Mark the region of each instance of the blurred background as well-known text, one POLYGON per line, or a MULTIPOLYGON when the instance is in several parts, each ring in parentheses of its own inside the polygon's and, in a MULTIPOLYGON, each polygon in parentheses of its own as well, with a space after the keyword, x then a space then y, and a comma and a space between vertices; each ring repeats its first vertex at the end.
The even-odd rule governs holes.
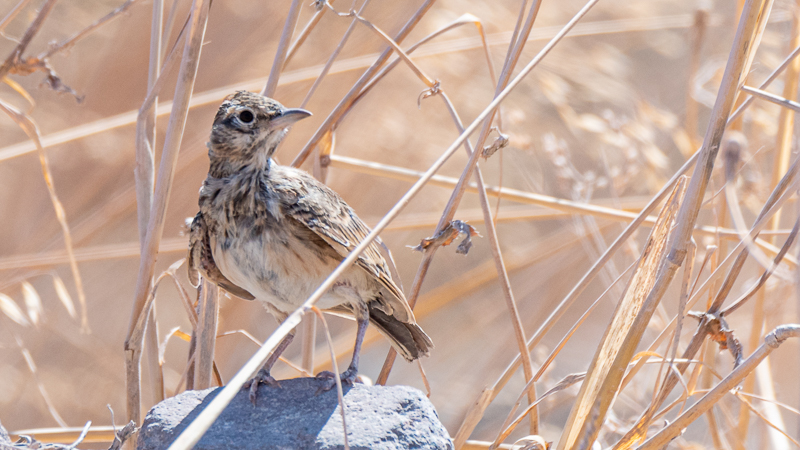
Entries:
MULTIPOLYGON (((78 291, 66 257, 63 237, 36 154, 23 130, 4 114, 0 117, 0 292, 17 305, 29 324, 0 313, 0 421, 9 430, 58 426, 53 410, 69 425, 111 424, 110 405, 117 425, 125 422, 125 379, 123 349, 140 261, 134 183, 135 116, 147 92, 151 1, 137 0, 124 13, 49 60, 54 71, 81 98, 43 86, 43 73, 7 76, 32 95, 33 106, 9 84, 0 85, 0 100, 29 113, 43 135, 56 193, 64 205, 86 297, 89 332, 82 332, 78 291), (80 137, 49 145, 48 137, 78 133, 80 137)), ((601 1, 502 104, 502 128, 510 144, 481 164, 486 184, 638 212, 700 145, 738 20, 737 3, 728 1, 643 0, 628 2, 601 1)), ((452 436, 483 389, 494 384, 519 351, 487 239, 477 237, 468 255, 455 254, 455 245, 439 249, 423 286, 415 314, 437 347, 422 363, 430 384, 430 398, 452 436)), ((290 3, 225 0, 212 3, 196 84, 170 200, 156 275, 186 255, 185 219, 197 212, 197 192, 207 173, 206 143, 214 113, 224 96, 238 89, 260 91, 266 82, 290 3)), ((530 336, 625 226, 628 220, 566 213, 492 196, 500 241, 525 333, 530 336)), ((434 96, 417 102, 425 86, 402 62, 354 107, 336 130, 334 155, 424 172, 459 134, 443 103, 434 96)), ((465 25, 446 32, 412 54, 413 60, 445 90, 466 125, 490 103, 495 88, 476 26, 465 25)), ((287 165, 386 45, 372 31, 358 25, 306 107, 315 116, 294 126, 276 157, 287 165)), ((779 107, 756 99, 740 126, 747 139, 736 184, 746 220, 750 223, 771 190, 779 107)), ((488 40, 494 71, 499 74, 520 9, 520 1, 438 0, 403 43, 404 48, 468 13, 480 20, 488 40)), ((402 283, 408 292, 422 256, 409 248, 432 235, 453 188, 428 185, 381 236, 393 253, 402 283)), ((275 96, 284 106, 299 106, 352 20, 327 12, 286 66, 275 96)), ((407 181, 363 171, 334 159, 326 180, 370 226, 376 224, 412 184, 407 181)), ((540 394, 571 373, 585 371, 625 285, 626 277, 607 294, 537 383, 540 394)), ((643 227, 532 352, 534 370, 593 301, 636 260, 649 230, 643 227)), ((27 51, 34 56, 94 22, 124 2, 117 0, 58 2, 27 51)), ((788 55, 798 4, 791 0, 776 0, 749 78, 755 87, 788 55)), ((278 325, 259 303, 224 297, 221 302, 219 333, 244 330, 263 342, 278 325)), ((518 68, 527 63, 583 5, 581 0, 544 1, 518 68)), ((656 367, 643 370, 619 397, 609 419, 624 432, 649 401, 656 367)), ((474 430, 470 438, 493 441, 526 381, 518 369, 474 430)), ((773 363, 775 392, 784 403, 798 407, 798 345, 788 342, 773 363)), ((164 282, 156 293, 157 317, 161 340, 177 327, 189 335, 192 329, 173 283, 164 282)), ((794 283, 778 277, 768 285, 764 329, 796 320, 794 283)), ((396 34, 422 2, 372 0, 361 14, 390 35, 396 34)), ((258 347, 241 332, 218 338, 216 360, 223 381, 229 379, 258 347)), ((578 389, 576 385, 541 402, 542 436, 556 441, 578 389)), ((167 394, 173 396, 185 369, 188 343, 175 337, 165 342, 164 371, 167 394)), ((1 30, 0 59, 10 54, 34 17, 41 1, 32 1, 1 30)), ((375 380, 389 348, 385 338, 370 339, 362 352, 361 374, 375 380)), ((356 328, 353 321, 329 318, 342 365, 348 363, 356 328)), ((417 365, 398 360, 388 381, 426 390, 417 365)), ((643 341, 649 344, 677 309, 678 290, 670 290, 643 341)), ((467 193, 456 215, 486 235, 477 194, 467 193)), ((749 354, 752 304, 728 318, 749 354)), ((171 47, 190 8, 189 0, 166 1, 176 20, 166 44, 171 47)), ((677 445, 714 448, 701 419, 677 445)), ((459 178, 468 157, 461 149, 441 168, 440 175, 459 178)), ((749 262, 731 297, 737 297, 760 273, 760 265, 749 262)), ((737 403, 718 413, 723 434, 735 431, 737 403)), ((330 368, 324 334, 318 332, 315 371, 330 368)), ((765 422, 753 418, 748 443, 769 443, 765 422)), ((700 222, 726 225, 711 196, 700 222)), ((170 108, 161 106, 157 126, 157 165, 170 108)), ((698 266, 719 236, 698 233, 698 266)), ((314 16, 313 5, 302 5, 296 33, 314 16)), ((716 353, 718 373, 730 372, 731 354, 716 353)), ((173 70, 158 101, 171 100, 177 70, 173 70)), ((786 413, 785 430, 797 437, 798 414, 786 413)), ((283 356, 300 364, 301 338, 283 356)), ((273 373, 278 378, 300 375, 280 362, 273 373)), ((0 18, 17 6, 19 0, 0 0, 0 18)), ((797 214, 791 205, 780 228, 790 228, 797 214)), ((194 296, 182 266, 177 272, 179 281, 194 296)), ((148 388, 143 389, 145 411, 155 402, 148 388)), ((725 179, 713 177, 710 192, 719 192, 725 179)), ((695 323, 688 318, 683 335, 692 335, 695 323)), ((333 7, 346 12, 351 3, 338 0, 333 7)), ((783 93, 780 77, 769 90, 783 93)), ((521 428, 509 440, 526 435, 521 428)))

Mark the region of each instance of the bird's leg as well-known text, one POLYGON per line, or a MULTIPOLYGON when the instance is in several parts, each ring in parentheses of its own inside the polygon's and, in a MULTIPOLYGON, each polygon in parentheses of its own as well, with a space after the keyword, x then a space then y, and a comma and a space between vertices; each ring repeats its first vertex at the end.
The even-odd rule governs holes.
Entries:
MULTIPOLYGON (((369 322, 369 312, 365 303, 359 301, 359 305, 354 305, 353 311, 357 324, 357 333, 351 362, 347 370, 342 373, 340 377, 343 384, 349 385, 353 385, 358 375, 358 369, 360 352, 363 341, 369 322)), ((317 392, 329 390, 335 386, 335 374, 328 371, 319 373, 316 377, 324 381, 324 383, 317 392)))
POLYGON ((249 399, 255 406, 257 397, 258 385, 261 383, 275 387, 280 387, 279 382, 273 377, 270 374, 271 369, 285 349, 289 346, 293 339, 295 334, 294 328, 290 333, 285 336, 269 357, 263 366, 253 378, 244 384, 244 388, 249 390, 249 399))

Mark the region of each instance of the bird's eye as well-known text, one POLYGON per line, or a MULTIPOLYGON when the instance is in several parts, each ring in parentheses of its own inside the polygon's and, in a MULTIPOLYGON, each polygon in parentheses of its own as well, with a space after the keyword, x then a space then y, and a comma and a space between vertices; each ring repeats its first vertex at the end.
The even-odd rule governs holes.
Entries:
POLYGON ((241 122, 245 124, 248 124, 254 121, 255 118, 254 113, 248 110, 244 110, 239 113, 238 117, 241 122))

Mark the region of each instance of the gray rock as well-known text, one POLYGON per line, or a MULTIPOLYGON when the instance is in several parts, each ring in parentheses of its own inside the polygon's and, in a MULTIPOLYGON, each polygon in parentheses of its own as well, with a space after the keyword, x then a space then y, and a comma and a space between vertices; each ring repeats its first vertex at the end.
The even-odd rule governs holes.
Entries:
POLYGON ((0 444, 11 444, 11 441, 9 435, 7 431, 2 425, 0 422, 0 444))
MULTIPOLYGON (((249 402, 247 391, 240 391, 231 403, 195 447, 195 449, 262 449, 267 450, 310 449, 331 450, 344 448, 342 420, 335 389, 315 395, 320 383, 311 377, 280 381, 281 387, 260 386, 256 407, 249 402)), ((352 387, 344 387, 348 443, 351 449, 453 449, 453 444, 429 400, 418 390, 403 386, 366 386, 358 384, 352 387)), ((214 397, 219 388, 200 391, 189 391, 159 403, 147 415, 138 437, 137 450, 165 449, 214 397)))

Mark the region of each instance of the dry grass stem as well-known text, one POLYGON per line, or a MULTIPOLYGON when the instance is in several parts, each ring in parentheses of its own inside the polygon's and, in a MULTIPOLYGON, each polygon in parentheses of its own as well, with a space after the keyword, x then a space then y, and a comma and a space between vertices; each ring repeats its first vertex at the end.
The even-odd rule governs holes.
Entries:
POLYGON ((60 226, 70 267, 81 307, 81 333, 90 333, 88 321, 87 303, 82 279, 75 259, 71 234, 64 208, 56 192, 50 167, 47 156, 41 145, 39 130, 34 121, 28 116, 4 102, 0 101, 0 109, 12 118, 15 122, 33 141, 38 150, 39 160, 44 180, 60 226))
POLYGON ((301 109, 307 105, 314 93, 330 70, 333 64, 338 57, 345 44, 355 29, 358 21, 358 14, 364 11, 370 0, 364 0, 358 13, 353 13, 356 14, 342 37, 339 43, 329 57, 318 77, 314 81, 300 105, 301 109))
MULTIPOLYGON (((718 266, 701 287, 697 289, 688 302, 687 308, 691 308, 700 297, 717 279, 723 273, 723 269, 733 262, 732 267, 726 275, 725 280, 708 308, 708 312, 712 317, 720 312, 722 303, 727 297, 747 257, 747 251, 741 241, 725 258, 718 266)), ((797 184, 796 175, 798 163, 795 162, 778 184, 768 199, 750 231, 750 237, 757 235, 760 229, 766 226, 769 219, 774 212, 780 209, 783 200, 787 197, 786 192, 793 192, 793 187, 797 184)), ((642 424, 646 417, 652 416, 654 410, 659 408, 678 381, 678 376, 674 373, 670 373, 669 377, 662 385, 657 401, 653 402, 642 415, 635 426, 631 428, 619 442, 617 446, 632 442, 637 434, 641 435, 643 429, 642 424)), ((692 360, 702 345, 709 330, 709 324, 705 315, 696 332, 682 354, 683 360, 692 360)), ((682 363, 677 365, 678 373, 682 375, 689 365, 682 363)))
MULTIPOLYGON (((136 128, 136 165, 134 169, 136 193, 137 214, 140 246, 144 250, 155 184, 155 158, 157 103, 157 97, 154 96, 152 101, 142 106, 137 119, 136 128)), ((153 0, 150 42, 150 55, 148 69, 148 92, 155 92, 154 86, 159 78, 161 67, 161 47, 163 20, 163 0, 153 0)))
POLYGON ((275 91, 278 85, 278 81, 285 63, 286 57, 291 36, 297 22, 301 3, 301 0, 292 0, 291 6, 285 22, 268 80, 260 94, 270 97, 274 97, 275 91))
POLYGON ((141 261, 127 337, 125 342, 127 387, 127 410, 129 419, 139 424, 140 416, 140 395, 139 362, 141 358, 141 328, 137 328, 139 317, 145 313, 145 304, 151 288, 154 268, 163 229, 166 209, 174 175, 174 169, 183 135, 189 103, 192 93, 208 16, 209 0, 195 0, 192 6, 191 21, 184 49, 174 97, 174 102, 167 131, 155 189, 154 200, 149 222, 147 236, 141 261))
POLYGON ((346 420, 346 407, 343 396, 343 391, 340 377, 338 376, 339 372, 338 365, 336 361, 336 355, 328 326, 323 314, 316 306, 312 306, 311 309, 320 321, 322 323, 330 353, 331 363, 333 367, 334 381, 335 379, 338 400, 343 427, 343 438, 345 450, 349 450, 347 423, 346 420))
POLYGON ((657 223, 653 229, 632 277, 607 329, 588 371, 559 442, 559 449, 579 447, 589 447, 596 437, 619 387, 625 367, 629 364, 646 325, 655 309, 655 303, 649 295, 658 282, 660 268, 666 258, 674 222, 684 195, 685 180, 680 180, 672 193, 665 203, 657 223))
POLYGON ((39 372, 36 364, 30 352, 25 346, 22 340, 18 334, 12 332, 13 337, 17 346, 36 385, 38 391, 50 415, 60 427, 67 427, 67 423, 58 412, 46 388, 39 375, 39 372))
MULTIPOLYGON (((356 96, 365 85, 374 75, 386 61, 394 50, 390 47, 383 51, 374 63, 368 68, 351 89, 339 102, 332 112, 328 116, 323 123, 295 158, 291 165, 297 167, 301 165, 321 139, 329 132, 350 107, 356 96)), ((393 39, 394 42, 401 43, 414 28, 433 4, 435 0, 426 0, 406 23, 393 39)))
POLYGON ((194 389, 200 390, 209 388, 211 384, 213 360, 214 360, 215 348, 219 310, 219 290, 217 286, 207 280, 203 280, 202 295, 199 307, 200 311, 198 315, 199 320, 194 334, 197 344, 195 349, 195 353, 198 357, 195 362, 194 389))
POLYGON ((5 37, 3 31, 10 22, 14 20, 14 19, 31 0, 20 0, 6 15, 0 22, 0 32, 5 37))
POLYGON ((779 96, 759 89, 748 86, 742 86, 742 91, 749 93, 778 105, 796 112, 800 110, 800 103, 779 96))
POLYGON ((643 450, 661 448, 681 433, 682 429, 708 410, 732 389, 742 381, 746 375, 753 371, 757 365, 782 343, 789 338, 800 336, 800 325, 782 325, 771 332, 765 337, 764 342, 753 354, 737 367, 710 391, 672 422, 636 449, 643 450))
POLYGON ((19 40, 17 45, 0 67, 0 80, 5 78, 8 74, 13 72, 16 67, 22 62, 22 55, 34 37, 39 31, 44 21, 50 13, 57 0, 46 0, 39 9, 38 13, 27 29, 22 38, 19 40))
MULTIPOLYGON (((512 422, 512 417, 521 403, 522 398, 530 388, 534 382, 538 381, 567 343, 588 317, 606 296, 634 267, 635 263, 632 263, 629 267, 618 276, 594 302, 592 303, 564 336, 541 364, 532 379, 528 381, 522 392, 507 416, 506 420, 501 428, 502 432, 496 437, 494 443, 499 445, 510 434, 521 419, 531 410, 530 405, 518 418, 512 422)), ((568 386, 561 386, 564 380, 555 387, 550 389, 536 401, 540 401, 555 390, 560 390, 568 386)), ((579 378, 572 381, 569 385, 582 381, 586 377, 584 372, 579 378)))
MULTIPOLYGON (((475 169, 475 178, 478 188, 479 197, 485 226, 501 288, 510 314, 515 336, 522 360, 525 381, 531 385, 527 392, 529 403, 534 405, 537 401, 535 387, 532 383, 533 377, 533 365, 526 344, 526 337, 514 295, 512 289, 510 280, 501 249, 496 227, 493 219, 489 202, 480 169, 476 164, 475 169)), ((460 134, 464 131, 463 124, 454 106, 445 92, 441 90, 440 95, 455 123, 460 134)), ((531 411, 531 421, 530 434, 538 434, 539 423, 537 411, 534 407, 531 411)), ((476 152, 468 140, 464 142, 468 156, 472 157, 476 152)), ((469 233, 464 242, 469 242, 469 233)))
MULTIPOLYGON (((0 385, 0 407, 17 412, 0 420, 11 429, 84 422, 98 406, 126 404, 129 426, 35 429, 26 446, 133 448, 144 408, 185 390, 221 386, 169 448, 191 449, 284 338, 301 324, 302 346, 290 347, 271 372, 277 380, 333 370, 349 362, 353 340, 346 323, 324 317, 316 305, 369 245, 379 244, 390 272, 437 348, 424 363, 393 365, 397 355, 373 325, 360 342, 365 384, 411 384, 427 392, 457 449, 634 448, 797 448, 797 390, 789 370, 798 353, 768 357, 783 340, 800 335, 800 325, 781 325, 794 312, 800 281, 796 248, 800 225, 800 161, 792 158, 800 81, 800 1, 738 0, 727 7, 661 0, 620 9, 596 0, 575 0, 554 6, 538 0, 450 3, 422 0, 415 5, 376 0, 253 3, 243 10, 232 3, 203 0, 73 2, 10 0, 0 15, 0 39, 7 41, 0 63, 0 108, 10 119, 0 151, 7 233, 0 246, 0 352, 0 385), (196 189, 206 172, 208 125, 221 100, 237 89, 258 92, 313 111, 314 117, 295 125, 275 159, 303 167, 342 196, 372 229, 282 324, 264 322, 263 309, 216 290, 206 279, 196 291, 185 285, 186 218, 196 212, 196 189), (105 316, 84 336, 79 329, 117 306, 120 292, 134 291, 130 317, 105 316), (35 186, 40 165, 50 197, 35 186), (46 220, 51 202, 59 223, 46 220), (123 360, 127 372, 113 374, 123 360)), ((340 379, 335 380, 344 429, 354 428, 340 379)))

